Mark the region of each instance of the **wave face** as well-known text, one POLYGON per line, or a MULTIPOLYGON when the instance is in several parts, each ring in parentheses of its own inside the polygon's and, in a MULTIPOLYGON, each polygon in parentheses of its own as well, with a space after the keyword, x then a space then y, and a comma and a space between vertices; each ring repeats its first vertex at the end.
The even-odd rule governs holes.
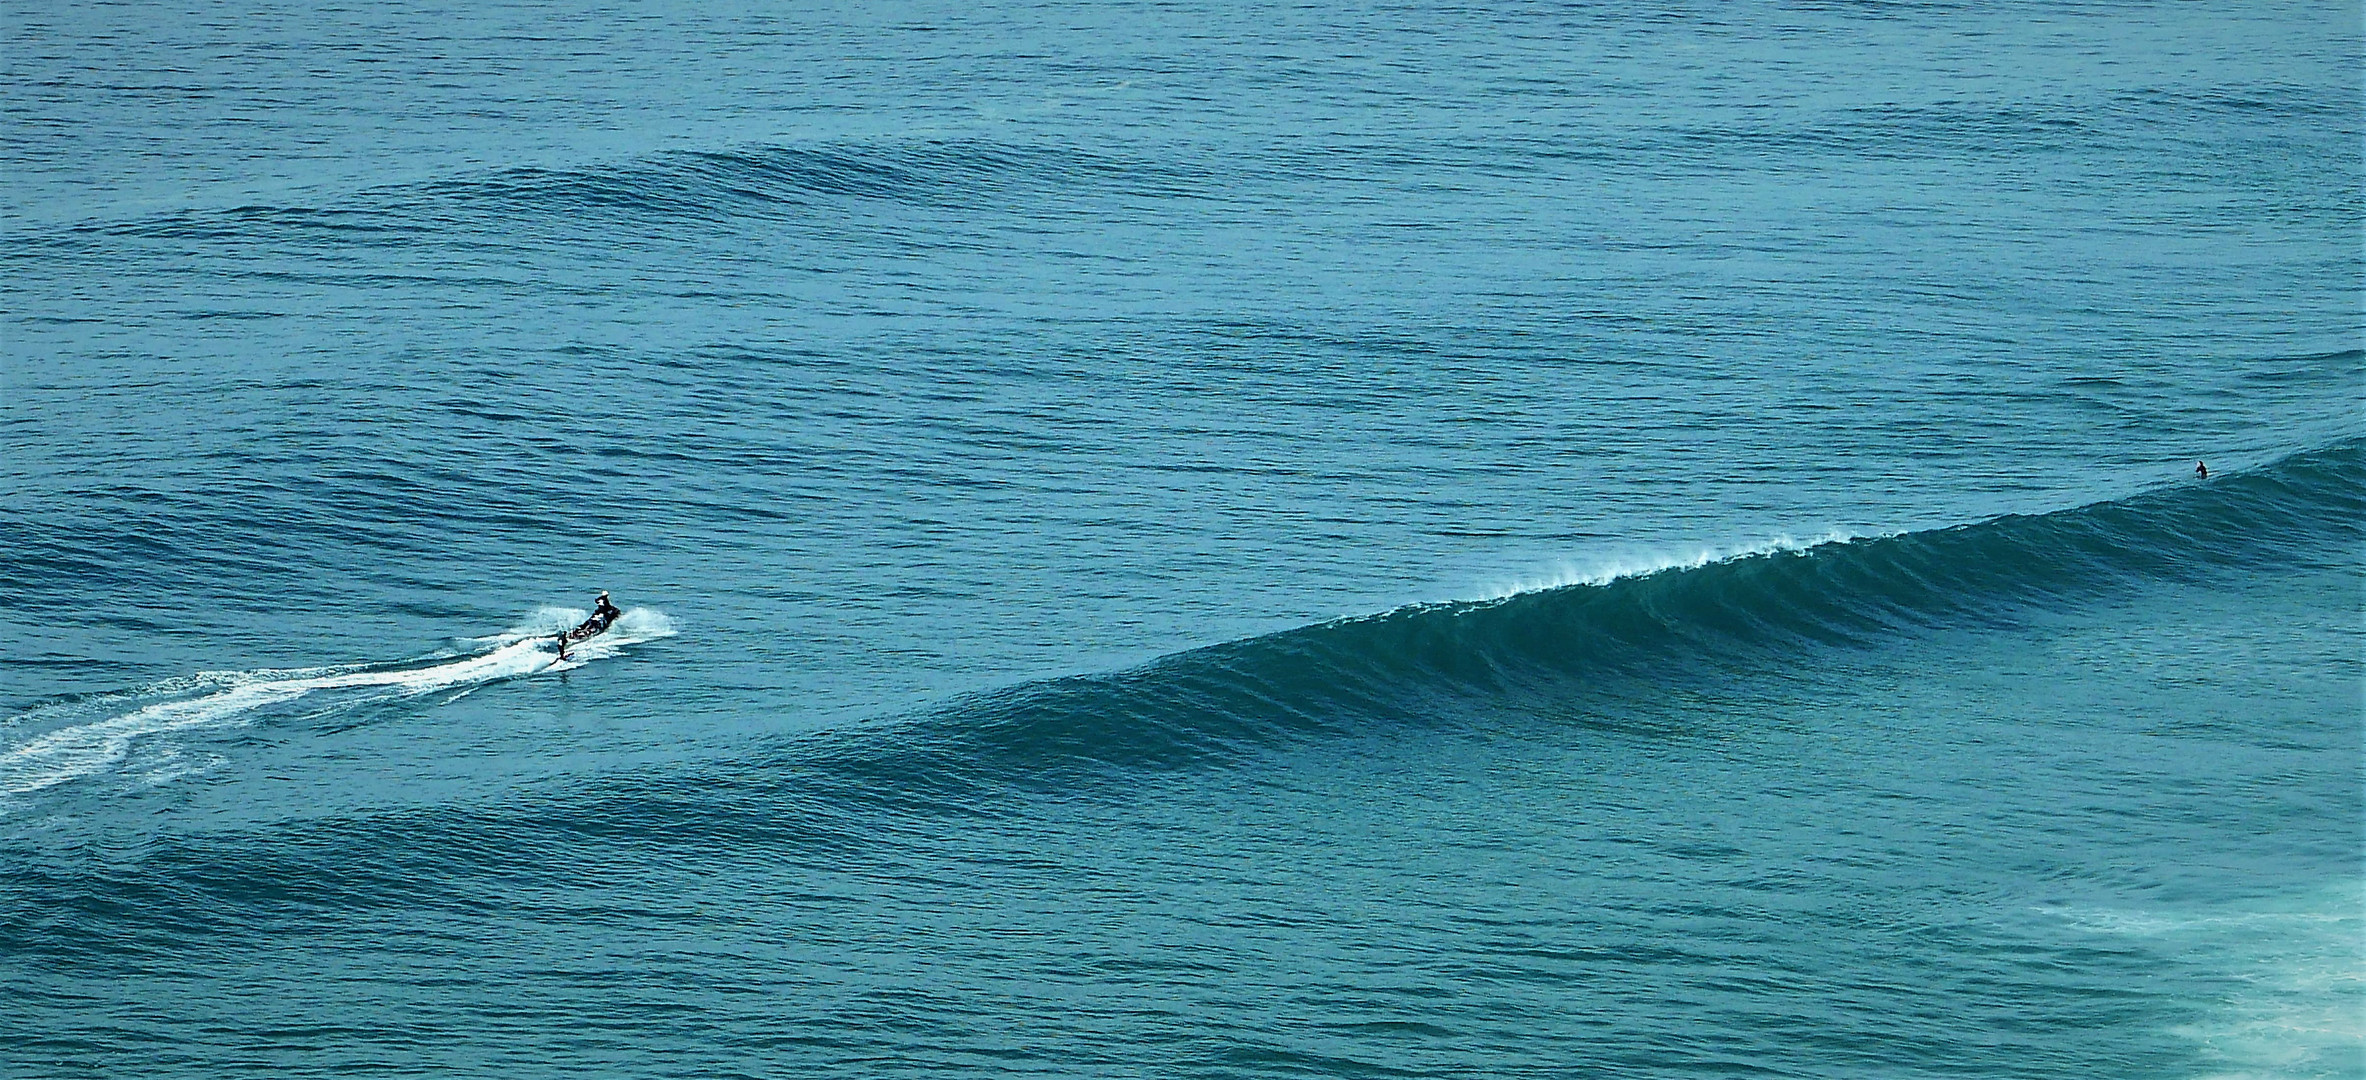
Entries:
POLYGON ((1217 762, 1308 738, 1553 720, 1579 724, 1621 725, 1666 695, 1733 679, 1825 664, 1831 649, 1873 649, 1900 637, 1949 628, 2017 625, 2049 610, 2174 584, 2221 579, 2288 562, 2342 564, 2366 536, 2366 453, 2354 442, 2289 458, 2263 469, 2070 510, 1907 534, 1793 546, 1490 600, 1421 605, 1193 651, 1121 674, 1066 679, 973 697, 918 722, 919 758, 861 737, 843 753, 896 758, 894 784, 1058 785, 1080 769, 1170 767, 1217 762))

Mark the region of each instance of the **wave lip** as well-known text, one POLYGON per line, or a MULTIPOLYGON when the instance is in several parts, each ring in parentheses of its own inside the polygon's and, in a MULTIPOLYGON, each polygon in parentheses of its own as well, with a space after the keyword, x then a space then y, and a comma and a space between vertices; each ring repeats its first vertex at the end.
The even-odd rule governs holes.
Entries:
MULTIPOLYGON (((0 799, 21 797, 111 769, 128 758, 138 741, 176 732, 245 723, 257 711, 323 691, 360 690, 363 696, 347 704, 414 696, 550 671, 567 671, 616 654, 627 646, 676 634, 672 620, 648 607, 629 609, 610 632, 573 648, 564 662, 557 657, 546 622, 563 627, 581 615, 568 609, 544 608, 519 626, 477 642, 491 646, 480 653, 430 662, 205 673, 162 682, 138 691, 95 699, 95 703, 116 704, 143 698, 168 698, 100 719, 56 728, 0 750, 0 799)), ((35 725, 61 708, 53 705, 0 722, 0 730, 35 725)))
POLYGON ((1852 534, 1836 531, 1803 541, 1786 535, 1771 537, 1759 543, 1732 547, 1702 546, 1683 553, 1632 553, 1598 559, 1584 564, 1566 563, 1555 566, 1550 572, 1520 577, 1482 590, 1473 602, 1499 601, 1526 594, 1580 586, 1603 586, 1624 578, 1640 577, 1672 570, 1694 570, 1716 563, 1752 556, 1799 552, 1831 544, 1844 543, 1857 538, 1852 534))

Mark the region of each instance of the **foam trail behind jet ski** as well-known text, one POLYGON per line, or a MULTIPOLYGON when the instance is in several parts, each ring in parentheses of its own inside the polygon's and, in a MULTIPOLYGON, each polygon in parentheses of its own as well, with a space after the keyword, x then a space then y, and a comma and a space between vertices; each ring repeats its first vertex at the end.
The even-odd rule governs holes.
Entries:
MULTIPOLYGON (((426 666, 324 668, 212 673, 163 683, 140 692, 100 700, 121 701, 164 695, 177 696, 103 719, 62 727, 0 749, 0 798, 25 795, 106 770, 128 757, 136 740, 177 731, 240 723, 257 710, 321 691, 346 689, 379 690, 385 698, 404 697, 548 671, 569 670, 615 653, 623 646, 673 634, 672 623, 660 612, 633 608, 610 633, 571 648, 567 661, 557 659, 549 635, 531 624, 482 641, 498 643, 488 651, 426 666), (194 696, 183 696, 198 688, 211 688, 194 696)), ((0 731, 38 722, 45 709, 0 722, 0 731)))

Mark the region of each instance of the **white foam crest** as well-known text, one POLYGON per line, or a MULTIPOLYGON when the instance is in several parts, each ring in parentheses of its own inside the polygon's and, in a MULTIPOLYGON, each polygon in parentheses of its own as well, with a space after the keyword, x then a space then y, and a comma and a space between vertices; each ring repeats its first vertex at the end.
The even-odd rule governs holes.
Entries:
MULTIPOLYGON (((673 621, 654 609, 636 608, 626 612, 609 633, 571 648, 565 662, 558 659, 552 632, 514 630, 486 641, 503 642, 485 652, 427 666, 391 667, 344 666, 301 669, 265 669, 243 672, 204 672, 168 680, 137 691, 36 709, 0 723, 0 730, 16 729, 57 715, 60 711, 162 696, 174 697, 106 718, 51 730, 0 750, 0 797, 22 796, 112 768, 130 756, 135 741, 179 731, 240 723, 254 711, 323 690, 379 689, 390 697, 417 695, 553 670, 569 670, 616 653, 624 646, 676 634, 673 621)), ((529 627, 547 611, 565 615, 564 609, 545 609, 529 619, 529 627)))
POLYGON ((1838 531, 1803 540, 1781 534, 1753 544, 1726 547, 1698 546, 1672 551, 1661 549, 1611 553, 1582 562, 1563 562, 1545 571, 1483 586, 1479 600, 1500 600, 1525 594, 1575 586, 1600 586, 1623 578, 1639 577, 1670 570, 1692 569, 1738 559, 1784 552, 1798 552, 1857 538, 1852 534, 1838 531))

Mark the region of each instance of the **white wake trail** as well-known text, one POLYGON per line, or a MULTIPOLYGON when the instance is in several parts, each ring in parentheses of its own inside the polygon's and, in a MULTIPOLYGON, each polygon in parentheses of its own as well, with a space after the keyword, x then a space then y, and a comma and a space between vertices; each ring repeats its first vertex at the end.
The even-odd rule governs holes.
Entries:
MULTIPOLYGON (((118 715, 48 731, 0 750, 0 798, 25 795, 110 769, 129 757, 136 742, 179 731, 239 724, 255 711, 326 690, 379 690, 383 698, 405 697, 549 671, 566 671, 615 654, 624 646, 674 634, 672 623, 660 612, 639 608, 627 612, 609 633, 571 648, 564 662, 557 657, 552 633, 539 627, 544 615, 563 618, 570 614, 553 608, 522 627, 479 641, 495 646, 482 653, 426 666, 370 669, 334 668, 211 673, 165 682, 139 693, 99 700, 126 700, 215 688, 195 696, 155 702, 118 715)), ((49 709, 0 722, 0 731, 23 727, 49 709)))

